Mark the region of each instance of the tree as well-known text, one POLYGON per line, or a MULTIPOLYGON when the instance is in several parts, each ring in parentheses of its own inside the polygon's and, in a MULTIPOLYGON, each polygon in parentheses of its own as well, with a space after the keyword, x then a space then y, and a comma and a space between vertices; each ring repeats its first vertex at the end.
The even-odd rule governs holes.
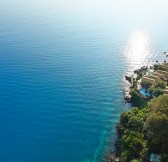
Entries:
POLYGON ((154 70, 158 70, 159 69, 159 65, 155 64, 154 65, 154 70))
POLYGON ((128 157, 130 160, 131 156, 138 156, 139 156, 139 155, 143 148, 143 141, 144 135, 142 133, 134 132, 136 131, 131 131, 129 135, 124 135, 122 139, 123 150, 126 151, 130 152, 129 153, 130 157, 128 157))
POLYGON ((149 132, 150 130, 152 133, 152 143, 155 145, 161 146, 161 149, 159 149, 163 152, 168 151, 168 137, 167 139, 168 135, 168 117, 164 114, 153 113, 153 115, 152 113, 147 121, 148 125, 149 132))
POLYGON ((121 153, 121 158, 123 162, 129 162, 130 156, 131 156, 129 151, 126 150, 121 153))
POLYGON ((141 83, 141 86, 144 88, 148 89, 152 84, 151 82, 147 80, 143 80, 141 83))
POLYGON ((149 93, 152 94, 153 94, 153 92, 156 88, 152 86, 151 88, 150 86, 149 93))
POLYGON ((163 95, 163 90, 159 87, 158 87, 155 89, 154 90, 152 94, 156 97, 159 97, 157 96, 163 95))
POLYGON ((168 118, 168 95, 163 95, 151 100, 151 101, 148 105, 148 106, 151 111, 148 117, 147 122, 147 126, 148 130, 152 133, 152 144, 158 147, 159 146, 161 146, 160 152, 163 153, 168 153, 168 118))
POLYGON ((129 118, 129 117, 127 112, 125 112, 121 114, 120 118, 120 122, 125 128, 128 122, 129 118))
POLYGON ((167 162, 168 156, 168 154, 163 154, 161 160, 163 162, 167 162))
POLYGON ((145 107, 147 105, 147 101, 143 98, 141 97, 143 96, 141 96, 134 90, 133 89, 131 93, 132 97, 132 104, 133 102, 134 106, 141 107, 145 107))
POLYGON ((159 112, 167 115, 168 117, 168 95, 165 94, 165 95, 160 96, 150 101, 148 104, 149 109, 154 112, 159 113, 159 112))
POLYGON ((129 162, 141 162, 138 160, 134 159, 129 162))
POLYGON ((166 83, 162 81, 158 81, 155 85, 155 86, 153 87, 158 88, 164 89, 166 87, 166 83))

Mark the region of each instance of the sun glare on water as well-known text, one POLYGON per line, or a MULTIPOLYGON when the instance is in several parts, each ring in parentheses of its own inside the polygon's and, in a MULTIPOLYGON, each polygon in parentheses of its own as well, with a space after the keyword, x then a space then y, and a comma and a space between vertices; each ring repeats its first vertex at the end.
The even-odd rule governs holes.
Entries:
POLYGON ((150 40, 148 35, 145 32, 138 30, 132 33, 127 45, 124 52, 124 56, 126 60, 128 63, 129 68, 134 69, 137 67, 142 66, 145 64, 147 64, 149 60, 149 58, 151 54, 150 40))

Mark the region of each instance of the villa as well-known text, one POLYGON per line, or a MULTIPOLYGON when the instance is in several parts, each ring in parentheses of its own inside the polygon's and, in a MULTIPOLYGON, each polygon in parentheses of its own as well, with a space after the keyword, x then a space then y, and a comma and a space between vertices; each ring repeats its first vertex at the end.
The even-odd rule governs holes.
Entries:
MULTIPOLYGON (((152 86, 156 84, 159 80, 160 81, 167 83, 168 79, 168 63, 166 62, 165 62, 161 64, 159 63, 149 67, 146 67, 145 70, 143 66, 141 69, 134 71, 134 74, 124 76, 128 82, 132 85, 127 88, 125 88, 124 95, 125 99, 131 99, 131 90, 133 86, 134 82, 136 82, 136 89, 138 90, 139 94, 145 98, 147 98, 151 95, 148 90, 144 88, 141 86, 141 82, 146 81, 148 81, 152 83, 152 86), (141 78, 137 80, 139 71, 140 72, 141 72, 142 77, 141 78), (158 68, 157 70, 155 67, 156 65, 158 68)), ((163 91, 164 94, 168 94, 168 87, 166 87, 163 91)))

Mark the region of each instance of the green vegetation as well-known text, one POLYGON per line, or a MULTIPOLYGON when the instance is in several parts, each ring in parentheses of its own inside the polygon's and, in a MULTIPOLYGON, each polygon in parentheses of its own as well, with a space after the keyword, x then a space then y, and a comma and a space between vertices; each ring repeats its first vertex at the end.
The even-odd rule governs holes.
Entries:
POLYGON ((142 97, 135 89, 132 89, 131 96, 132 94, 132 102, 135 107, 142 107, 146 106, 147 102, 147 99, 143 98, 142 97))
POLYGON ((147 127, 150 132, 152 132, 153 136, 152 134, 151 145, 151 149, 158 151, 160 153, 167 154, 168 152, 168 116, 168 95, 162 95, 164 96, 159 96, 159 97, 152 100, 148 105, 149 108, 151 112, 150 113, 147 120, 147 127))
POLYGON ((143 75, 144 76, 146 74, 147 70, 147 68, 143 68, 142 66, 142 68, 134 71, 134 73, 136 73, 138 75, 137 80, 141 79, 143 75))
POLYGON ((163 89, 165 89, 166 85, 166 83, 162 81, 160 81, 156 82, 156 84, 154 86, 150 87, 149 92, 155 97, 159 97, 157 96, 163 95, 163 89))
POLYGON ((168 67, 164 65, 160 64, 162 65, 159 65, 159 70, 168 71, 168 67))
POLYGON ((130 112, 126 112, 121 115, 120 120, 120 124, 118 125, 118 129, 119 137, 120 135, 119 141, 121 145, 121 157, 122 161, 126 162, 134 159, 131 158, 135 157, 139 159, 136 160, 140 160, 140 158, 144 156, 145 152, 145 148, 147 141, 146 143, 145 137, 143 133, 145 123, 146 119, 146 115, 148 114, 148 109, 146 108, 141 109, 135 108, 133 108, 130 112))
POLYGON ((154 64, 154 69, 155 71, 159 70, 159 65, 158 64, 154 64))
POLYGON ((141 83, 141 86, 146 89, 150 88, 152 84, 151 82, 147 80, 143 80, 141 83))
MULTIPOLYGON (((117 150, 118 154, 120 155, 123 162, 140 162, 145 160, 150 152, 153 152, 162 156, 162 162, 163 162, 167 159, 168 159, 168 127, 168 95, 160 95, 160 96, 154 99, 153 99, 144 106, 144 108, 133 108, 131 111, 122 113, 120 117, 120 122, 117 126, 118 136, 119 137, 117 143, 116 142, 117 150)), ((160 88, 161 89, 160 87, 156 86, 156 89, 160 88)))
MULTIPOLYGON (((166 87, 166 82, 161 80, 162 78, 155 79, 156 83, 153 83, 149 80, 142 79, 141 86, 147 90, 151 94, 149 97, 145 97, 140 94, 136 87, 137 85, 137 80, 141 79, 148 70, 142 67, 141 69, 134 71, 138 76, 133 85, 131 90, 132 102, 135 107, 131 111, 122 113, 120 117, 120 121, 117 126, 118 138, 116 142, 116 156, 120 157, 122 162, 138 162, 149 161, 149 157, 151 153, 161 155, 161 162, 167 162, 168 160, 168 101, 168 95, 163 95, 164 90, 166 87)), ((162 65, 154 65, 154 70, 159 70, 168 71, 168 66, 164 64, 162 65)))
POLYGON ((154 86, 155 88, 159 88, 164 89, 166 87, 166 83, 162 81, 158 81, 154 86))
POLYGON ((155 71, 159 70, 168 71, 168 67, 163 64, 157 65, 159 64, 155 64, 154 66, 154 70, 157 70, 155 71))
POLYGON ((161 96, 159 95, 163 95, 163 90, 162 89, 158 87, 159 88, 155 88, 153 92, 153 95, 156 97, 161 96))

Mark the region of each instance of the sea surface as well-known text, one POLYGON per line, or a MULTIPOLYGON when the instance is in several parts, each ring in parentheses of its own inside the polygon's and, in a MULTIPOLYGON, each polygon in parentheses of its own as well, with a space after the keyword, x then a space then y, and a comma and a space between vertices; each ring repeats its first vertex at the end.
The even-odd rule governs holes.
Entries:
POLYGON ((118 121, 120 113, 130 109, 129 105, 125 104, 123 97, 123 80, 124 74, 137 68, 140 66, 149 64, 158 60, 163 62, 166 58, 163 52, 168 50, 168 13, 166 0, 147 1, 143 0, 65 0, 0 0, 0 162, 101 162, 104 155, 115 139, 115 125, 118 121))

